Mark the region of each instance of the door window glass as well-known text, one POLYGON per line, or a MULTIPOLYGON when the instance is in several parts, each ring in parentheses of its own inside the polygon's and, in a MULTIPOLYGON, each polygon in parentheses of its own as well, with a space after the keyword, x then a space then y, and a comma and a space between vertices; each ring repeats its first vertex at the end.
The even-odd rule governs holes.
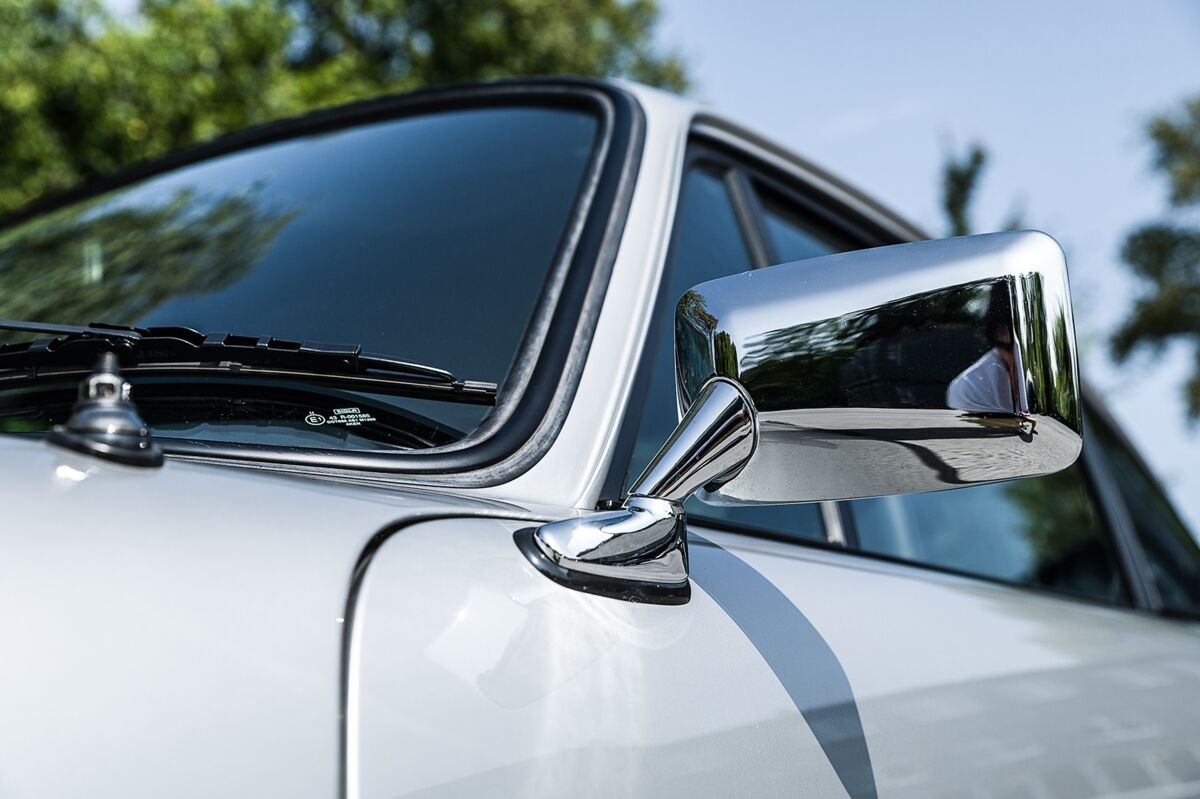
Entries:
POLYGON ((813 234, 809 226, 805 225, 801 216, 785 199, 760 187, 759 194, 763 211, 763 220, 767 235, 773 245, 773 253, 778 263, 785 263, 828 254, 837 250, 813 234))
POLYGON ((1091 439, 1099 444, 1107 459, 1119 492, 1124 500, 1164 606, 1168 610, 1190 614, 1200 614, 1200 546, 1171 506, 1168 500, 1146 468, 1126 445, 1119 441, 1117 435, 1103 423, 1089 428, 1091 439))
POLYGON ((945 491, 860 500, 849 503, 860 548, 864 550, 1015 583, 1108 602, 1125 603, 1123 585, 1104 530, 1085 483, 1080 465, 1052 475, 945 491))
POLYGON ((668 267, 669 276, 666 289, 659 297, 657 341, 653 344, 650 385, 627 477, 627 485, 638 476, 677 424, 674 372, 673 318, 674 304, 687 289, 698 283, 751 269, 750 257, 720 174, 715 168, 699 167, 689 172, 684 180, 668 267))

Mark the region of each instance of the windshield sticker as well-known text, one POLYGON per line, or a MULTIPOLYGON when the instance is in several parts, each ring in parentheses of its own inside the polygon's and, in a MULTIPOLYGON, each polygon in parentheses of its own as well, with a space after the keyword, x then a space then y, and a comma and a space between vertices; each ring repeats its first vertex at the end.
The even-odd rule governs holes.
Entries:
POLYGON ((327 416, 311 410, 305 417, 305 422, 312 426, 332 425, 359 426, 367 422, 375 422, 376 418, 357 407, 335 408, 327 416))

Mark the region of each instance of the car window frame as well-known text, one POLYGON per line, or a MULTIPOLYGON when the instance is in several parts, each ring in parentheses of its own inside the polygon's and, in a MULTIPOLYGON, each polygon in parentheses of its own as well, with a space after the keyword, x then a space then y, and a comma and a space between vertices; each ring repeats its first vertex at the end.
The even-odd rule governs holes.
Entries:
POLYGON ((439 88, 357 102, 243 130, 121 170, 115 174, 34 202, 0 219, 0 231, 63 207, 198 162, 283 141, 428 113, 496 107, 540 107, 577 110, 593 115, 597 123, 596 138, 572 208, 497 404, 481 425, 456 444, 423 450, 339 450, 251 443, 164 439, 161 443, 168 456, 197 461, 262 468, 311 475, 368 475, 375 480, 407 482, 418 476, 425 484, 485 488, 510 481, 531 468, 552 446, 577 389, 584 363, 578 352, 586 352, 595 329, 624 228, 643 151, 646 115, 631 92, 608 83, 583 79, 553 78, 509 80, 439 88))
MULTIPOLYGON (((718 146, 697 144, 687 148, 676 191, 677 199, 662 276, 655 293, 655 305, 646 342, 645 357, 651 359, 637 369, 628 409, 636 409, 636 421, 627 414, 620 430, 612 464, 622 466, 610 472, 604 491, 611 491, 613 496, 621 496, 636 475, 628 472, 647 405, 647 398, 652 381, 649 365, 655 357, 660 335, 670 328, 673 318, 672 306, 657 307, 674 276, 676 239, 679 234, 677 223, 683 209, 683 197, 689 177, 696 172, 707 172, 724 190, 744 249, 753 270, 770 264, 770 248, 749 238, 745 226, 753 217, 753 193, 738 194, 749 184, 741 166, 718 146)), ((769 525, 760 525, 747 521, 738 528, 765 537, 776 535, 787 537, 782 531, 772 532, 769 525)), ((719 525, 723 521, 688 507, 688 513, 694 520, 719 525)), ((826 507, 820 509, 821 530, 828 538, 830 522, 826 515, 826 507)), ((602 500, 597 505, 601 508, 616 508, 619 504, 618 500, 602 500)))
MULTIPOLYGON (((787 152, 740 129, 713 118, 698 118, 691 130, 675 190, 678 196, 689 171, 697 162, 727 164, 726 185, 756 269, 776 262, 753 185, 756 181, 796 205, 800 216, 808 215, 817 226, 830 226, 857 250, 928 239, 926 233, 908 225, 857 192, 787 152)), ((1008 581, 982 574, 858 549, 850 510, 846 502, 820 502, 826 540, 814 540, 742 526, 733 521, 689 513, 689 524, 750 537, 831 551, 853 557, 969 579, 1005 588, 1120 611, 1162 616, 1139 545, 1134 537, 1124 501, 1104 479, 1099 447, 1085 447, 1078 464, 1107 549, 1113 555, 1126 604, 1060 592, 1053 589, 1008 581)), ((636 370, 630 398, 598 505, 601 509, 617 507, 624 495, 626 471, 642 416, 650 380, 648 366, 643 359, 636 370)), ((658 310, 660 295, 670 284, 671 257, 669 248, 654 300, 656 310, 643 343, 643 353, 648 352, 668 322, 669 309, 658 310)), ((1092 405, 1085 388, 1085 407, 1092 405)), ((672 238, 677 219, 672 217, 672 238)))
MULTIPOLYGON (((1128 548, 1132 568, 1138 572, 1145 593, 1146 609, 1163 618, 1188 623, 1200 622, 1200 612, 1166 607, 1159 592, 1148 557, 1134 521, 1134 509, 1130 508, 1121 489, 1107 453, 1099 446, 1092 448, 1091 461, 1097 480, 1112 506, 1115 522, 1120 528, 1120 537, 1128 548)), ((1103 425, 1118 445, 1143 472, 1144 476, 1165 499, 1172 512, 1179 516, 1168 493, 1146 461, 1112 414, 1091 390, 1085 387, 1085 398, 1090 415, 1096 420, 1091 426, 1103 425)))
MULTIPOLYGON (((678 200, 689 173, 694 168, 707 165, 723 168, 718 152, 695 144, 689 139, 673 190, 676 198, 662 270, 651 301, 653 310, 642 344, 642 354, 634 373, 631 390, 612 451, 608 469, 596 507, 602 510, 619 508, 628 487, 629 477, 627 473, 637 439, 651 382, 649 364, 652 359, 652 345, 672 322, 672 313, 659 307, 663 292, 667 291, 673 275, 673 254, 680 204, 678 200)), ((736 219, 746 246, 750 247, 743 225, 744 208, 739 208, 736 199, 731 195, 736 219)), ((758 268, 755 253, 750 249, 751 262, 758 268)))
MULTIPOLYGON (((762 268, 779 262, 763 221, 763 213, 754 184, 766 185, 774 193, 794 200, 799 208, 810 214, 814 224, 834 228, 847 248, 854 249, 900 242, 907 239, 885 234, 886 227, 866 214, 858 213, 844 205, 836 210, 820 200, 823 195, 816 187, 773 173, 769 166, 755 160, 719 135, 726 127, 710 127, 721 123, 702 116, 694 122, 674 189, 677 199, 689 173, 698 167, 714 167, 723 172, 723 180, 754 269, 762 268)), ((597 507, 603 510, 618 507, 627 488, 627 471, 644 411, 650 382, 649 367, 644 359, 636 369, 627 408, 613 450, 610 465, 597 507)), ((657 307, 671 282, 678 204, 671 222, 670 243, 653 301, 655 310, 643 342, 643 357, 671 322, 671 309, 657 307)), ((827 541, 805 539, 805 543, 816 546, 829 545, 840 548, 845 546, 843 512, 832 502, 820 503, 820 514, 827 541)), ((689 518, 715 528, 792 542, 800 540, 782 533, 774 534, 757 527, 740 527, 733 522, 711 518, 692 512, 689 518)), ((821 179, 834 180, 808 164, 804 166, 821 179)))

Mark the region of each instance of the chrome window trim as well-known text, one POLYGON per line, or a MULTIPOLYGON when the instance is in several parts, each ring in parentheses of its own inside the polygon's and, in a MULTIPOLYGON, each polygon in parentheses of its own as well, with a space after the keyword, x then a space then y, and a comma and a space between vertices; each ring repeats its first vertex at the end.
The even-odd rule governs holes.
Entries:
POLYGON ((849 545, 839 503, 831 501, 826 501, 819 504, 822 520, 826 535, 826 539, 828 543, 845 548, 849 545))
POLYGON ((787 176, 849 212, 876 227, 890 239, 887 243, 897 243, 931 238, 928 233, 882 206, 862 193, 811 163, 789 152, 752 132, 716 116, 701 114, 696 116, 691 129, 693 137, 715 142, 787 176))
MULTIPOLYGON (((1146 607, 1162 618, 1193 625, 1200 621, 1200 614, 1165 608, 1134 520, 1134 514, 1119 487, 1107 454, 1097 446, 1091 452, 1088 465, 1098 493, 1104 494, 1105 511, 1111 515, 1121 557, 1128 561, 1128 567, 1136 576, 1140 584, 1139 592, 1145 597, 1146 607)), ((1117 442, 1148 475, 1174 509, 1174 504, 1155 474, 1132 441, 1094 390, 1084 385, 1084 395, 1087 411, 1109 430, 1117 442)), ((1088 455, 1086 446, 1083 454, 1088 455)))
MULTIPOLYGON (((1171 616, 1158 613, 1152 609, 1131 604, 1115 604, 1082 595, 1068 594, 1041 587, 1004 581, 1000 579, 943 566, 898 558, 884 554, 845 547, 831 542, 775 535, 758 530, 741 529, 737 525, 714 519, 690 519, 691 524, 703 535, 712 532, 735 536, 748 548, 777 553, 779 547, 804 550, 794 557, 813 558, 845 568, 851 568, 917 579, 936 579, 940 581, 965 581, 1008 591, 1016 591, 1053 600, 1147 618, 1174 620, 1171 616)), ((1190 623, 1196 625, 1196 620, 1191 618, 1190 623)))
MULTIPOLYGON (((825 172, 763 139, 723 119, 702 113, 693 116, 676 181, 672 189, 678 197, 689 167, 695 163, 710 163, 725 171, 725 183, 751 257, 756 263, 768 250, 761 227, 748 218, 749 186, 746 172, 750 164, 758 163, 768 178, 772 170, 785 175, 788 182, 822 198, 825 213, 833 215, 828 206, 836 206, 837 225, 845 237, 860 239, 872 235, 874 246, 929 238, 925 233, 825 172)), ((628 462, 643 412, 649 383, 646 364, 640 363, 635 373, 633 393, 620 427, 612 461, 597 506, 601 509, 616 507, 624 493, 628 462)), ((845 547, 849 534, 838 513, 821 510, 827 541, 832 533, 839 546, 845 547), (836 515, 838 528, 831 527, 829 520, 836 515)), ((650 323, 643 346, 644 353, 666 322, 655 314, 650 323)), ((670 277, 668 264, 663 271, 653 303, 657 305, 670 277)), ((692 513, 697 523, 721 526, 724 522, 692 513)), ((676 218, 673 214, 671 221, 673 237, 676 218)))

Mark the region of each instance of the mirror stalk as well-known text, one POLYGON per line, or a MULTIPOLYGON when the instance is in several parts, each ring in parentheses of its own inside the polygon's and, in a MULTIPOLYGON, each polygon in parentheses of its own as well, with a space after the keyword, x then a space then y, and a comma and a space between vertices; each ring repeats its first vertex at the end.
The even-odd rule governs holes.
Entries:
POLYGON ((716 377, 704 386, 678 426, 636 482, 619 510, 592 513, 517 532, 516 541, 531 563, 551 579, 579 590, 627 600, 678 605, 689 600, 686 514, 682 502, 701 487, 713 490, 734 477, 751 458, 757 441, 753 407, 741 388, 731 381, 716 377))

